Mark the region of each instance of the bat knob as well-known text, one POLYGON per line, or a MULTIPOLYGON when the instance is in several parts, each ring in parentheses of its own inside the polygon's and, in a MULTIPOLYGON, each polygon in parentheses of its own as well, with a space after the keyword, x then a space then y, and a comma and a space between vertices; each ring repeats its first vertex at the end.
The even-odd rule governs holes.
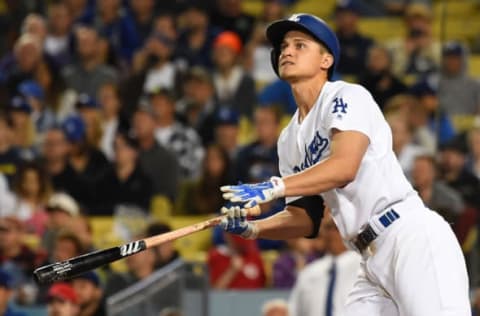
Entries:
POLYGON ((71 270, 71 264, 67 262, 61 263, 56 263, 41 267, 36 269, 33 273, 34 279, 37 284, 49 284, 57 281, 61 281, 67 279, 68 277, 66 274, 66 272, 71 270))

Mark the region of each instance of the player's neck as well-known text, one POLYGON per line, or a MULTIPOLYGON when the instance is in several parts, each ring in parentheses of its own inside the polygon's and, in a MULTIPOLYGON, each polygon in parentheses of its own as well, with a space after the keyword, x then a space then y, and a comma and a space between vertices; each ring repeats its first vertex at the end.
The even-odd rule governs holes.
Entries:
POLYGON ((299 118, 300 122, 302 121, 313 107, 319 96, 326 81, 326 79, 322 78, 313 78, 310 80, 300 81, 291 83, 292 92, 294 96, 297 106, 299 110, 299 118))

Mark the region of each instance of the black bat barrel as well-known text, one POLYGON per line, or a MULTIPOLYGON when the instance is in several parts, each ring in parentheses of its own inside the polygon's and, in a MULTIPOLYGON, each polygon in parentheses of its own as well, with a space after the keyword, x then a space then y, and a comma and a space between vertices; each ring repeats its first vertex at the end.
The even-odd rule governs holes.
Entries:
POLYGON ((37 283, 44 284, 67 280, 104 265, 129 256, 146 249, 145 241, 141 240, 139 241, 135 241, 118 247, 114 247, 89 253, 64 261, 55 263, 37 268, 34 272, 34 278, 37 283))

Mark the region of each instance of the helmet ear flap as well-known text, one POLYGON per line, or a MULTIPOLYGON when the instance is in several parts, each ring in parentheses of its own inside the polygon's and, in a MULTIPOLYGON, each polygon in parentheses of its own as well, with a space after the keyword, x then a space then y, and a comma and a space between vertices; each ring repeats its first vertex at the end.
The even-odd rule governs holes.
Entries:
POLYGON ((279 63, 280 50, 275 48, 273 48, 270 53, 270 56, 272 67, 277 76, 279 76, 278 61, 279 63))

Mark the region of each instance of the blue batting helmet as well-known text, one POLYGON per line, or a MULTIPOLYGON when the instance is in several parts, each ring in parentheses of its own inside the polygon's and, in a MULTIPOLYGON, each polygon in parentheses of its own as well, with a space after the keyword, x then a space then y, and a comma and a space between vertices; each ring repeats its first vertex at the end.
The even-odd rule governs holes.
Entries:
POLYGON ((278 76, 278 59, 280 55, 280 46, 286 33, 292 30, 297 30, 302 31, 310 35, 324 45, 334 58, 334 62, 328 73, 328 78, 331 77, 340 58, 340 46, 337 38, 335 34, 325 21, 311 14, 300 13, 291 15, 288 19, 278 20, 269 25, 266 30, 266 36, 274 48, 271 53, 271 61, 273 68, 278 76))

